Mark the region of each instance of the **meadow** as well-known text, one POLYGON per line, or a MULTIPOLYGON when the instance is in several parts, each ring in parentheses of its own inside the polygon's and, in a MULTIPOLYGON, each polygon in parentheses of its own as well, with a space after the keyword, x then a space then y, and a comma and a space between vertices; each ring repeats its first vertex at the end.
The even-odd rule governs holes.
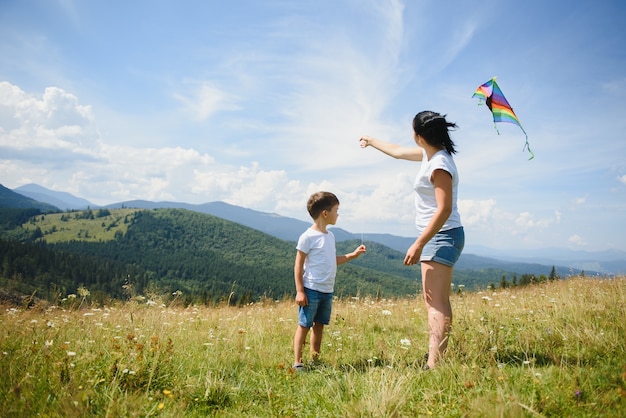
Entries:
POLYGON ((452 299, 455 314, 449 349, 444 360, 433 371, 421 369, 427 342, 426 310, 420 298, 395 299, 350 298, 335 301, 332 322, 325 330, 320 361, 310 365, 306 373, 292 373, 292 340, 296 325, 296 307, 291 300, 263 300, 244 306, 183 306, 181 293, 163 296, 147 295, 109 306, 92 306, 88 289, 83 288, 53 305, 41 303, 28 308, 4 306, 0 312, 0 416, 7 417, 124 417, 128 416, 197 417, 275 417, 527 417, 552 416, 611 417, 626 416, 626 278, 572 278, 534 285, 469 293, 455 289, 452 299))

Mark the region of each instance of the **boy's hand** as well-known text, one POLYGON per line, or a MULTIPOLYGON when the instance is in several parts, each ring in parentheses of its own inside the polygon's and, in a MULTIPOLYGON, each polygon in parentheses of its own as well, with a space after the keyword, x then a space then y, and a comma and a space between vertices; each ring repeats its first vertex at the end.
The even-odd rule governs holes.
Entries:
POLYGON ((353 252, 349 253, 339 256, 337 256, 337 265, 340 265, 350 261, 357 258, 366 252, 366 248, 365 245, 361 244, 360 246, 356 248, 353 252))
POLYGON ((360 245, 360 246, 355 249, 353 253, 354 253, 355 257, 359 257, 362 254, 366 253, 366 246, 363 244, 360 245))
POLYGON ((298 306, 307 306, 308 304, 308 300, 304 291, 298 291, 296 295, 295 301, 298 306))

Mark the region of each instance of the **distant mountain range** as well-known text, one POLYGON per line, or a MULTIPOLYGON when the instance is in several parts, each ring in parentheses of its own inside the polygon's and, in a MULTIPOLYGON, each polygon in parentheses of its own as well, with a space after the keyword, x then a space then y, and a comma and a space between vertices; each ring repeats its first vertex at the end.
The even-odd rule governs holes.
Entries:
POLYGON ((43 200, 34 199, 30 197, 11 190, 1 185, 0 186, 0 202, 2 202, 2 207, 18 209, 23 209, 32 208, 41 210, 43 212, 58 211, 59 209, 55 206, 47 203, 43 200))
MULTIPOLYGON (((489 268, 494 268, 516 273, 548 274, 554 265, 560 275, 577 274, 582 270, 587 274, 602 274, 617 275, 626 274, 626 252, 616 250, 605 252, 590 252, 553 248, 549 249, 523 250, 512 252, 468 244, 455 268, 460 269, 479 270, 489 268)), ((104 208, 140 208, 145 209, 168 208, 180 208, 216 216, 257 230, 286 241, 296 241, 301 232, 311 225, 307 222, 271 213, 257 211, 221 202, 212 202, 201 204, 192 204, 177 202, 155 202, 140 200, 132 200, 104 206, 104 208)), ((97 209, 99 206, 65 192, 52 191, 36 184, 30 184, 13 189, 13 191, 34 201, 64 210, 83 210, 88 208, 97 209)), ((340 228, 332 228, 338 242, 363 238, 367 241, 376 242, 403 253, 411 245, 415 238, 375 233, 352 233, 340 228)), ((5 198, 0 192, 0 198, 5 198)))
POLYGON ((66 211, 75 209, 79 210, 86 209, 89 207, 94 207, 94 205, 85 199, 79 198, 72 195, 70 193, 53 191, 35 184, 30 184, 18 187, 12 190, 13 191, 36 201, 43 202, 56 207, 62 211, 66 211))

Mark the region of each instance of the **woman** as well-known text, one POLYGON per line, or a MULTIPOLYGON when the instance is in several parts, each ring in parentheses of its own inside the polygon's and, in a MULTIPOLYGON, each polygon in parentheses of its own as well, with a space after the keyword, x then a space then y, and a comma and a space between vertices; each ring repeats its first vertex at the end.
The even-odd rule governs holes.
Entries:
POLYGON ((428 359, 424 369, 432 369, 447 347, 452 320, 452 310, 449 297, 453 273, 453 267, 460 255, 464 245, 464 233, 457 207, 458 174, 452 155, 457 152, 449 135, 449 129, 458 127, 453 123, 447 122, 444 116, 432 111, 424 111, 417 114, 413 121, 413 134, 417 147, 404 147, 366 136, 359 138, 362 149, 370 146, 394 158, 421 162, 421 167, 414 184, 415 196, 417 238, 407 251, 404 261, 404 265, 413 265, 421 262, 422 283, 424 299, 427 306, 429 330, 429 346, 428 359))

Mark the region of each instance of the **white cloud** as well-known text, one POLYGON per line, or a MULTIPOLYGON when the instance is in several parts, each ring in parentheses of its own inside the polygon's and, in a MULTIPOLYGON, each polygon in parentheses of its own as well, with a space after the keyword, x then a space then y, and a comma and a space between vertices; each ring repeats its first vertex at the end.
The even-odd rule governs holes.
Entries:
POLYGON ((191 148, 175 147, 141 148, 130 145, 111 145, 99 138, 90 106, 80 106, 76 97, 58 88, 47 88, 41 99, 30 96, 17 87, 5 82, 1 84, 0 119, 14 121, 13 125, 6 123, 0 133, 0 146, 21 153, 21 163, 17 164, 12 160, 0 159, 0 166, 6 174, 2 182, 17 185, 34 182, 50 188, 73 193, 99 204, 138 199, 158 201, 168 200, 200 203, 219 200, 241 206, 270 212, 277 211, 284 215, 302 217, 306 200, 312 192, 322 189, 334 190, 336 186, 323 179, 307 184, 290 178, 286 170, 265 170, 256 162, 240 166, 231 166, 216 162, 214 157, 191 148), (46 148, 38 161, 32 161, 33 153, 40 148, 46 148), (62 166, 57 162, 61 151, 65 152, 62 166))
POLYGON ((541 230, 551 225, 554 220, 546 218, 542 219, 535 219, 534 214, 527 212, 521 212, 515 220, 515 224, 522 230, 524 231, 532 229, 536 229, 541 230))
POLYGON ((194 120, 203 121, 208 119, 216 113, 225 110, 238 110, 235 97, 224 90, 218 87, 214 83, 207 81, 191 83, 191 91, 184 93, 174 93, 173 97, 185 105, 185 110, 194 120))
POLYGON ((463 224, 468 227, 478 226, 483 225, 491 221, 493 217, 496 204, 496 199, 488 199, 486 200, 459 200, 458 203, 459 211, 462 217, 463 224))
POLYGON ((0 133, 0 147, 7 148, 14 151, 36 148, 51 149, 62 149, 79 153, 89 153, 86 149, 98 139, 98 134, 90 106, 80 105, 76 96, 68 93, 59 88, 53 87, 46 88, 41 99, 27 94, 18 87, 7 82, 0 82, 0 119, 2 126, 0 133))
POLYGON ((618 176, 618 181, 623 184, 626 185, 626 175, 621 175, 623 176, 618 176))
POLYGON ((374 13, 376 18, 381 16, 384 17, 382 26, 385 40, 390 57, 395 61, 402 48, 405 39, 404 34, 404 11, 405 7, 403 3, 397 0, 393 0, 388 2, 380 2, 374 1, 372 4, 374 13))
POLYGON ((206 154, 201 154, 196 150, 177 147, 152 148, 144 149, 129 147, 103 145, 100 150, 103 160, 97 177, 91 176, 86 172, 86 176, 92 177, 88 183, 95 183, 108 190, 111 197, 119 199, 178 200, 181 193, 189 195, 189 181, 192 177, 194 169, 198 167, 210 166, 214 164, 213 158, 206 154))
POLYGON ((586 246, 587 244, 585 240, 580 236, 575 234, 569 237, 568 242, 577 246, 586 246))
POLYGON ((409 174, 399 171, 395 173, 388 173, 382 177, 377 171, 374 175, 366 176, 362 179, 346 179, 336 185, 337 193, 341 202, 341 226, 350 229, 361 231, 378 232, 382 233, 388 232, 391 224, 396 234, 405 235, 414 235, 414 199, 412 191, 413 178, 409 174))
MULTIPOLYGON (((309 22, 296 28, 299 36, 288 39, 293 46, 293 52, 272 55, 264 51, 238 55, 238 59, 249 62, 239 64, 238 68, 250 68, 248 78, 257 78, 254 93, 262 105, 276 110, 272 117, 257 121, 257 130, 271 136, 271 150, 274 160, 283 160, 282 166, 293 166, 300 170, 327 170, 357 165, 360 157, 357 140, 363 133, 390 129, 381 126, 380 116, 403 83, 397 65, 404 38, 402 15, 403 7, 400 2, 376 3, 374 9, 378 11, 375 21, 368 21, 367 32, 349 33, 349 26, 335 26, 330 22, 309 22), (261 62, 262 73, 252 71, 259 67, 261 62), (263 53, 269 54, 261 60, 263 53)), ((259 153, 268 153, 268 142, 253 145, 259 153)), ((407 120, 407 133, 410 126, 407 120)))
POLYGON ((273 211, 276 206, 277 202, 283 202, 282 207, 291 207, 291 200, 299 200, 302 205, 302 194, 305 188, 297 182, 290 180, 286 172, 282 170, 264 170, 259 167, 258 163, 254 163, 250 166, 242 166, 237 169, 231 169, 221 166, 211 166, 197 167, 194 171, 192 190, 195 194, 209 196, 215 200, 222 200, 235 205, 246 207, 254 207, 262 210, 273 211))

